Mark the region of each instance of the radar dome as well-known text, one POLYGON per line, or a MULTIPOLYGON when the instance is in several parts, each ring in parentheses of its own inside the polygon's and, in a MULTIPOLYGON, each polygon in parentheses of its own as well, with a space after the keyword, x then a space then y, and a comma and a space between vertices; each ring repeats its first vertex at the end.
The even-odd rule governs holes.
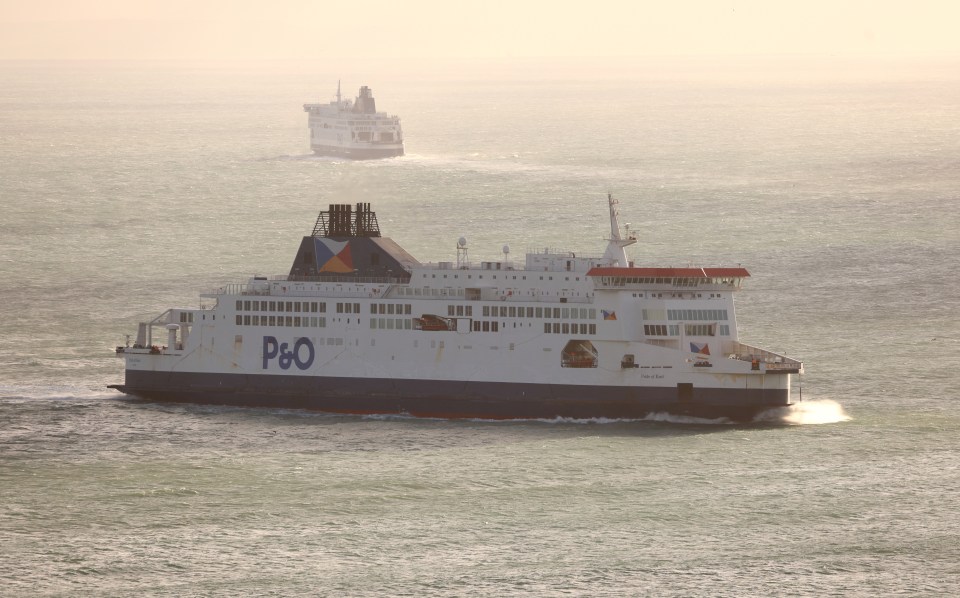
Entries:
POLYGON ((458 245, 461 247, 465 247, 467 243, 467 242, 466 238, 461 236, 458 241, 458 245))

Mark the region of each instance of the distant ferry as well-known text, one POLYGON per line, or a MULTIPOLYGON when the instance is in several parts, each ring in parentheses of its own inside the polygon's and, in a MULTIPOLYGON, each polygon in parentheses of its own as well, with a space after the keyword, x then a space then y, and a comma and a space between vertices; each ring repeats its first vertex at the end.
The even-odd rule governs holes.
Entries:
POLYGON ((589 257, 566 251, 531 252, 522 264, 511 263, 507 246, 500 261, 469 262, 466 239, 459 239, 456 262, 422 263, 381 233, 370 204, 334 205, 320 214, 311 234, 302 238, 288 275, 254 278, 202 295, 200 308, 173 308, 140 325, 135 343, 116 348, 126 363, 125 382, 114 389, 153 400, 306 409, 352 414, 389 414, 449 418, 639 418, 658 412, 747 422, 765 410, 791 405, 791 375, 802 373, 802 362, 739 341, 732 297, 749 275, 743 267, 635 267, 624 252, 637 238, 620 230, 616 199, 608 197, 611 236, 603 256, 589 257))
POLYGON ((325 104, 304 104, 304 111, 308 113, 311 148, 314 154, 355 159, 373 159, 400 156, 404 154, 403 137, 399 117, 376 111, 375 100, 369 87, 362 86, 355 100, 342 100, 338 82, 336 101, 325 104))

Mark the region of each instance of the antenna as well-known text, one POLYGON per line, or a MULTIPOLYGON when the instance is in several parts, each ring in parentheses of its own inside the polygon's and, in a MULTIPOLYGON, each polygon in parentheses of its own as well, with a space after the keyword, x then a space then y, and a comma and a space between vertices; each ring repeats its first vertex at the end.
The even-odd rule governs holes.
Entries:
POLYGON ((457 269, 467 269, 469 265, 468 258, 468 254, 467 241, 465 237, 461 236, 458 240, 457 251, 457 269))
POLYGON ((338 109, 341 102, 341 83, 339 79, 338 78, 337 98, 338 109))
POLYGON ((619 265, 619 267, 629 267, 629 263, 625 251, 625 247, 637 242, 636 236, 628 233, 626 240, 621 235, 619 220, 619 212, 617 208, 618 202, 612 195, 612 193, 608 193, 608 202, 611 231, 611 235, 608 241, 608 246, 606 251, 604 257, 619 265))

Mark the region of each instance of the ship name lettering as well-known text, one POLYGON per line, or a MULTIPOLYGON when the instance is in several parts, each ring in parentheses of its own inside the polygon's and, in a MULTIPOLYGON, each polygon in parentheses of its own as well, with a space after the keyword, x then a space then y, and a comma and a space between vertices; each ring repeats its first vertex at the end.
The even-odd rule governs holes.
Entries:
POLYGON ((294 362, 299 370, 307 370, 312 364, 315 357, 315 350, 313 344, 309 338, 303 337, 299 338, 294 342, 292 350, 288 349, 289 343, 280 343, 275 336, 263 336, 263 369, 268 369, 270 361, 277 358, 277 362, 281 369, 288 370, 294 362), (306 356, 302 355, 304 346, 306 350, 306 356))

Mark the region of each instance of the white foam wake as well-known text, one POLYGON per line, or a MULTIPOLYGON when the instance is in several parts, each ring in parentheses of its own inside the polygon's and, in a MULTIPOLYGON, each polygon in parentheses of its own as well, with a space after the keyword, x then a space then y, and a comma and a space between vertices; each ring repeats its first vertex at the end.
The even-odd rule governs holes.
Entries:
POLYGON ((709 425, 725 425, 733 423, 730 419, 724 417, 716 418, 704 418, 682 415, 672 414, 664 412, 656 412, 648 415, 644 418, 644 421, 660 422, 680 424, 709 425))
POLYGON ((760 414, 753 421, 762 422, 781 423, 793 425, 808 425, 837 423, 847 421, 852 419, 838 402, 826 399, 803 401, 790 406, 771 409, 760 414))

